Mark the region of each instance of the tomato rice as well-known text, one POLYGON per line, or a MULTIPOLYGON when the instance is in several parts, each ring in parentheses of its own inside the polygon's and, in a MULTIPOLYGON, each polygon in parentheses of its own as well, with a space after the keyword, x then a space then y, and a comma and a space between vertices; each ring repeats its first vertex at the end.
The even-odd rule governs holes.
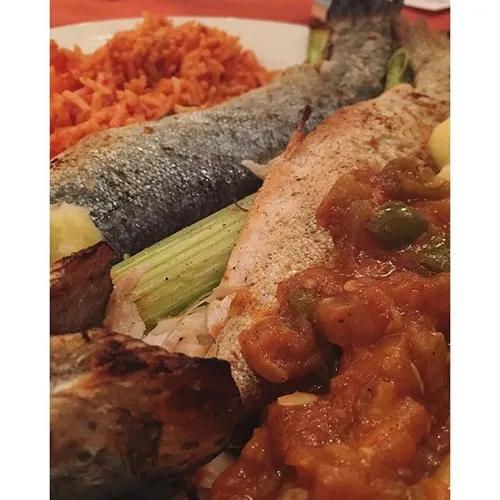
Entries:
POLYGON ((53 39, 50 43, 50 153, 52 158, 93 132, 150 120, 156 120, 170 114, 211 106, 267 84, 273 77, 258 61, 253 52, 242 48, 237 38, 215 28, 208 27, 196 22, 190 22, 174 27, 171 21, 160 16, 146 13, 142 22, 134 29, 117 33, 102 47, 90 54, 84 54, 78 46, 71 50, 60 48, 53 39))

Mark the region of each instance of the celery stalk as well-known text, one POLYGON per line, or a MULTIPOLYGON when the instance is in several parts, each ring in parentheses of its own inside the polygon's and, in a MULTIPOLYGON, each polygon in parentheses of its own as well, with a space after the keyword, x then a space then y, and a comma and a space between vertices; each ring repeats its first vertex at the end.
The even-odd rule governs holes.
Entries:
POLYGON ((163 317, 179 314, 218 285, 222 277, 226 265, 239 233, 243 227, 247 218, 247 211, 256 195, 252 195, 239 202, 238 206, 232 205, 190 226, 114 266, 112 270, 112 279, 116 283, 129 271, 145 264, 150 267, 142 277, 134 293, 134 300, 148 328, 152 327, 163 317))

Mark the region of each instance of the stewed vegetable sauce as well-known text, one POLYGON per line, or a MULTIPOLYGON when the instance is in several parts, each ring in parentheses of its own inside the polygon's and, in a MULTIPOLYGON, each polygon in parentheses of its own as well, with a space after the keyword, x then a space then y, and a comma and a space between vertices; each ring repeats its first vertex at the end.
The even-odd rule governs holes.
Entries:
POLYGON ((270 382, 281 383, 299 378, 307 374, 332 375, 341 351, 340 365, 326 395, 297 393, 280 398, 269 407, 264 425, 257 430, 234 465, 221 475, 214 485, 211 498, 215 500, 238 499, 266 500, 449 499, 448 481, 439 472, 439 466, 449 455, 449 391, 450 231, 449 183, 437 176, 432 168, 402 159, 390 162, 382 172, 360 168, 339 178, 319 208, 316 222, 331 233, 333 244, 330 263, 293 276, 279 285, 277 293, 279 310, 270 313, 239 337, 243 353, 256 372, 270 382))

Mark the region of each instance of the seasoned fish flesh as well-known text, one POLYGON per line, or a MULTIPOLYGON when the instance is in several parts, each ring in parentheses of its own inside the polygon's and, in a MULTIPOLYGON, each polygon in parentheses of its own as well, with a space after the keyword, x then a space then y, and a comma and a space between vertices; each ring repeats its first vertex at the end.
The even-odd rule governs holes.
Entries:
POLYGON ((80 499, 91 500, 118 498, 135 493, 135 498, 148 498, 148 491, 163 489, 163 498, 168 498, 168 484, 214 458, 229 442, 239 415, 239 396, 227 363, 221 360, 192 358, 179 354, 171 354, 156 346, 150 346, 139 340, 97 329, 77 333, 51 337, 51 397, 50 401, 51 495, 52 500, 80 499))
POLYGON ((106 239, 119 254, 133 254, 175 232, 257 190, 262 182, 241 163, 248 159, 263 164, 284 150, 304 108, 308 105, 314 110, 307 124, 310 130, 332 113, 347 105, 377 96, 382 92, 386 68, 392 49, 392 17, 402 4, 401 0, 345 0, 338 2, 332 29, 332 56, 320 67, 304 64, 288 69, 273 83, 212 108, 168 117, 156 122, 128 126, 91 135, 51 161, 50 203, 65 202, 88 208, 95 223, 106 239))
POLYGON ((421 28, 416 28, 407 43, 416 77, 416 88, 406 84, 395 87, 378 98, 341 109, 307 136, 297 131, 286 151, 270 163, 267 176, 250 210, 248 219, 229 261, 217 295, 225 298, 210 303, 207 324, 212 325, 212 334, 218 338, 209 354, 231 362, 233 375, 242 395, 243 412, 250 414, 262 408, 270 386, 252 370, 241 352, 239 334, 257 322, 261 313, 276 307, 276 291, 278 283, 295 273, 327 262, 332 243, 329 233, 315 225, 315 213, 323 199, 340 175, 352 169, 367 165, 381 168, 391 160, 400 157, 420 158, 424 162, 428 162, 427 143, 430 135, 435 126, 449 116, 449 38, 439 35, 430 35, 421 28))

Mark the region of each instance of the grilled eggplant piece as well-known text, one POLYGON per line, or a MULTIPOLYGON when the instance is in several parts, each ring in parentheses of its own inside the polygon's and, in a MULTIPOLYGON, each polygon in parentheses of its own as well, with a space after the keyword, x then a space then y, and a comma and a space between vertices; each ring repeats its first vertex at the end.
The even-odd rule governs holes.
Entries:
POLYGON ((105 242, 100 242, 94 245, 55 262, 50 268, 50 334, 57 334, 73 332, 100 326, 104 320, 106 306, 113 287, 111 277, 111 267, 116 255, 110 246, 105 242))
POLYGON ((150 491, 158 492, 163 484, 163 498, 168 498, 169 485, 215 457, 230 441, 239 416, 239 393, 231 376, 229 364, 221 360, 192 358, 179 354, 172 354, 138 340, 101 329, 95 329, 84 332, 51 337, 51 500, 68 499, 103 500, 136 493, 145 499, 150 491))

